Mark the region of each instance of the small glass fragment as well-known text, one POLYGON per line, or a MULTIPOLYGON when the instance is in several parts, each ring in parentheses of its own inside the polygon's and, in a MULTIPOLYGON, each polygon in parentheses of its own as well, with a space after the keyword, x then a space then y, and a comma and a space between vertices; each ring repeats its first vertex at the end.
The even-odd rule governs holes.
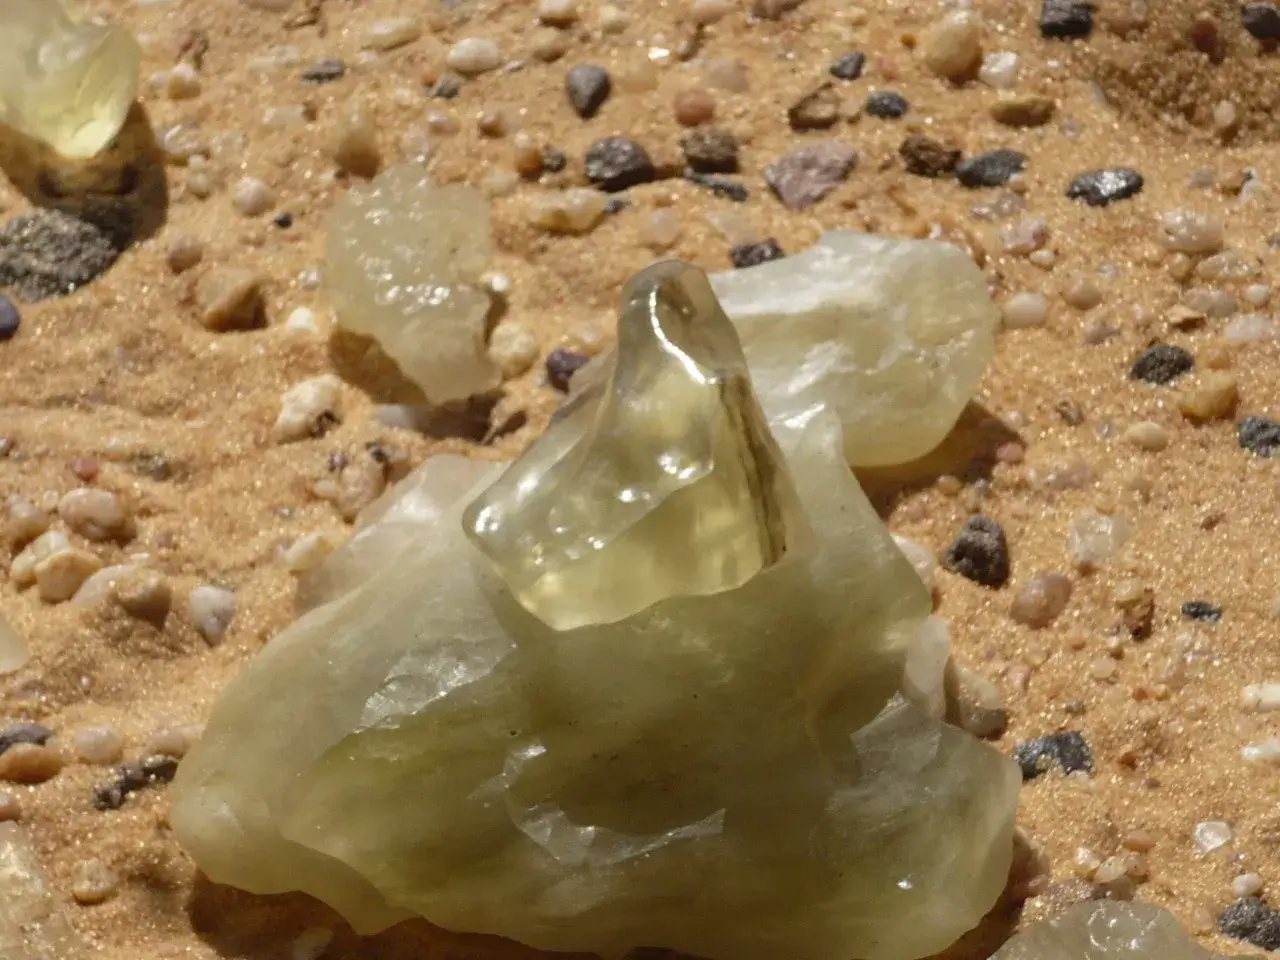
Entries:
POLYGON ((1195 941, 1166 910, 1149 904, 1100 900, 1075 905, 1055 919, 1033 925, 1013 937, 993 956, 991 960, 1212 960, 1213 956, 1195 941))

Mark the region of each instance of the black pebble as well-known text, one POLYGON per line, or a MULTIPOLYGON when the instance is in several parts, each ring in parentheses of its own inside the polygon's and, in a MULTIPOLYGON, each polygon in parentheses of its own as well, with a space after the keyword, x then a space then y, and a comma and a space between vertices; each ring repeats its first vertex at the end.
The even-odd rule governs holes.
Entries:
POLYGON ((1275 2, 1254 2, 1244 4, 1241 9, 1242 24, 1249 33, 1257 39, 1265 41, 1273 41, 1280 40, 1280 10, 1275 2))
POLYGON ((880 91, 869 95, 865 101, 864 110, 870 116, 885 119, 897 119, 905 116, 909 109, 909 103, 905 97, 894 91, 880 91))
POLYGON ((1218 918, 1218 930, 1226 936, 1252 944, 1265 950, 1280 950, 1280 911, 1270 907, 1256 896, 1237 899, 1226 908, 1218 918))
POLYGON ((1145 350, 1134 362, 1130 371, 1129 378, 1159 385, 1167 385, 1194 367, 1194 357, 1182 348, 1158 342, 1145 350))
POLYGON ((558 349, 550 352, 547 357, 545 363, 548 381, 553 388, 563 392, 567 392, 572 375, 579 369, 589 363, 590 357, 570 351, 558 349))
POLYGON ((1115 201, 1132 197, 1142 190, 1145 180, 1139 172, 1130 168, 1109 168, 1085 172, 1076 177, 1069 185, 1066 194, 1069 198, 1082 200, 1090 206, 1105 206, 1115 201))
POLYGON ((0 342, 7 341, 17 334, 21 321, 21 316, 15 304, 4 294, 0 291, 0 342))
POLYGON ((29 722, 19 722, 0 730, 0 755, 11 747, 20 744, 35 744, 43 746, 48 740, 54 736, 54 732, 41 724, 29 722))
POLYGON ((710 190, 715 194, 735 202, 742 203, 747 201, 749 197, 749 190, 745 185, 728 178, 699 173, 690 169, 685 171, 684 177, 690 182, 710 190))
POLYGON ((625 137, 615 136, 600 140, 590 146, 585 154, 585 169, 588 180, 608 192, 617 192, 655 179, 656 171, 652 161, 644 148, 634 141, 625 137))
POLYGON ((1042 38, 1065 39, 1086 37, 1091 34, 1093 26, 1093 4, 1084 0, 1043 0, 1039 25, 1042 38))
POLYGON ((863 53, 855 51, 842 56, 832 63, 829 69, 829 73, 838 79, 846 81, 853 81, 860 78, 865 67, 866 57, 863 53))
POLYGON ((611 81, 607 70, 595 65, 581 64, 571 68, 566 77, 565 84, 566 94, 573 109, 581 118, 586 119, 593 117, 608 98, 611 91, 611 81))
POLYGON ((604 209, 605 214, 611 216, 619 213, 626 209, 630 206, 630 201, 621 197, 615 197, 609 199, 606 203, 604 209))
POLYGON ((1181 609, 1182 615, 1189 619, 1206 622, 1219 622, 1222 618, 1222 607, 1206 601, 1187 601, 1182 604, 1181 609))
POLYGON ((1272 420, 1250 415, 1243 418, 1237 426, 1237 439, 1241 447, 1263 457, 1274 457, 1280 450, 1280 424, 1272 420))
POLYGON ((1027 157, 1018 151, 1010 149, 998 149, 993 151, 970 157, 960 162, 956 169, 957 180, 964 186, 972 189, 1001 186, 1013 176, 1025 168, 1027 157))
POLYGON ((117 768, 115 780, 96 787, 93 794, 93 806, 99 810, 115 810, 121 807, 130 793, 155 784, 171 782, 177 771, 178 760, 169 756, 155 755, 136 762, 123 764, 117 768))
POLYGON ((333 82, 345 76, 345 64, 343 60, 336 58, 327 58, 318 61, 305 69, 301 75, 303 82, 315 84, 323 84, 333 82))
POLYGON ((774 260, 783 258, 785 254, 782 248, 774 238, 768 238, 760 242, 740 245, 733 247, 729 253, 733 267, 739 269, 753 267, 774 260))
POLYGON ((1006 537, 998 523, 983 514, 970 517, 955 540, 943 555, 943 562, 946 567, 957 574, 987 587, 998 588, 1006 583, 1010 574, 1010 560, 1006 537))
POLYGON ((452 74, 445 74, 438 79, 429 92, 429 96, 434 99, 447 100, 455 99, 461 92, 464 83, 461 78, 452 74))
POLYGON ((1040 737, 1019 744, 1014 748, 1012 757, 1021 769, 1024 780, 1032 780, 1043 773, 1052 765, 1058 765, 1066 774, 1081 771, 1088 773, 1092 771, 1092 751, 1082 733, 1075 731, 1065 731, 1040 737))
POLYGON ((567 165, 567 155, 562 151, 553 147, 548 147, 543 149, 542 162, 542 171, 550 173, 555 173, 563 171, 567 165))
POLYGON ((294 216, 286 210, 277 214, 273 219, 275 226, 281 229, 288 229, 292 227, 294 222, 294 216))

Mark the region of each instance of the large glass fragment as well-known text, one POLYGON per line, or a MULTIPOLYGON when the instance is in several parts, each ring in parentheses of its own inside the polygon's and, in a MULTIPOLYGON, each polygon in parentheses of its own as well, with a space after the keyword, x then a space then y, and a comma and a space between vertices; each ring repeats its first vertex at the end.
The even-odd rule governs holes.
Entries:
POLYGON ((1055 919, 1033 925, 1008 941, 991 960, 1212 960, 1213 956, 1195 941, 1166 910, 1149 904, 1104 900, 1075 905, 1055 919))

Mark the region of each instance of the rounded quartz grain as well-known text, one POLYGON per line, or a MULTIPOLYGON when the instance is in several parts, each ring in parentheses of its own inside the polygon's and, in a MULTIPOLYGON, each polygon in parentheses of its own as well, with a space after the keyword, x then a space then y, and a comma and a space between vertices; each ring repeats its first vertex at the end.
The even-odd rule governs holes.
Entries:
POLYGON ((55 551, 35 565, 34 578, 41 599, 49 603, 60 603, 71 599, 91 576, 102 568, 102 561, 92 553, 70 547, 55 551))
POLYGON ((502 64, 502 55, 498 45, 493 39, 472 37, 463 39, 451 47, 446 58, 447 66, 465 76, 476 76, 493 70, 502 64))
POLYGON ((962 83, 976 76, 983 60, 981 21, 972 10, 954 10, 946 14, 927 30, 923 39, 925 65, 936 76, 957 83, 962 83))
POLYGON ((131 529, 130 519, 119 497, 110 491, 80 487, 65 494, 58 503, 58 513, 72 530, 89 540, 99 542, 127 538, 131 529))
POLYGON ((1232 418, 1240 398, 1238 377, 1228 371, 1209 371, 1201 377, 1199 383, 1187 390, 1179 399, 1179 410, 1190 420, 1201 423, 1232 418))
POLYGON ((45 782, 53 778, 62 770, 64 763, 62 756, 56 749, 35 743, 17 743, 0 754, 0 781, 23 784, 36 784, 45 782))
POLYGON ((559 28, 566 28, 575 24, 580 16, 580 0, 539 0, 537 7, 537 17, 542 24, 559 28))
POLYGON ((1233 878, 1231 886, 1233 895, 1237 898, 1256 896, 1261 893, 1265 885, 1263 878, 1258 873, 1244 873, 1233 878))
POLYGON ((505 322, 496 327, 489 341, 488 356, 508 379, 519 376, 531 368, 539 353, 539 344, 536 336, 527 325, 517 322, 505 322))
POLYGON ((1074 564, 1080 568, 1096 567, 1111 559, 1133 534, 1133 524, 1125 518, 1103 514, 1090 510, 1079 514, 1068 527, 1068 548, 1074 564))
POLYGON ((1230 843, 1233 838, 1233 832, 1230 824, 1224 821, 1205 821, 1197 824, 1193 832, 1193 845, 1197 854, 1204 855, 1210 853, 1230 843))
POLYGON ((162 728, 154 732, 148 739, 143 754, 150 756, 164 756, 182 759, 200 739, 204 728, 200 725, 181 725, 162 728))
POLYGON ((1001 227, 998 233, 998 239, 1005 252, 1019 256, 1027 256, 1041 249, 1048 243, 1051 231, 1048 222, 1042 218, 1024 218, 1001 227))
POLYGON ((679 91, 675 96, 673 102, 673 111, 677 122, 686 127, 696 127, 708 123, 715 117, 715 98, 703 89, 694 88, 679 91))
POLYGON ((1055 572, 1047 572, 1034 577, 1021 587, 1010 607, 1010 616, 1014 621, 1036 629, 1042 629, 1048 626, 1062 614, 1070 600, 1072 593, 1072 583, 1065 575, 1055 572))
POLYGON ((1039 326, 1044 324, 1048 315, 1048 301, 1041 293, 1020 292, 1010 297, 1002 306, 1003 321, 1006 328, 1015 329, 1039 326))
POLYGON ((181 274, 197 266, 203 259, 206 247, 203 241, 189 235, 182 234, 176 237, 171 242, 166 255, 166 261, 169 268, 174 274, 181 274))
POLYGON ((670 208, 665 208, 652 211, 643 218, 637 231, 637 238, 642 245, 658 252, 666 250, 673 246, 679 238, 682 226, 679 214, 670 208))
POLYGON ((237 184, 234 191, 232 200, 234 208, 244 217, 257 217, 267 212, 275 204, 275 197, 273 192, 262 180, 251 177, 245 177, 237 184))
POLYGON ((201 323, 207 329, 220 332, 255 328, 264 325, 262 287, 263 277, 252 270, 230 267, 221 267, 212 270, 200 278, 195 288, 195 300, 201 323))
POLYGON ((694 24, 703 26, 718 22, 738 9, 737 0, 689 0, 686 15, 688 20, 694 24))
POLYGON ((995 51, 986 54, 983 58, 978 74, 978 79, 984 84, 995 89, 1004 90, 1013 88, 1017 82, 1020 65, 1020 59, 1017 53, 1010 51, 995 51))
POLYGON ((1220 221, 1208 214, 1187 210, 1174 210, 1161 215, 1159 225, 1159 238, 1164 247, 1169 250, 1194 255, 1214 254, 1223 249, 1224 242, 1223 226, 1220 221))
POLYGON ((78 760, 90 764, 104 766, 119 762, 123 755, 125 742, 121 733, 114 728, 105 726, 95 726, 78 731, 72 738, 72 748, 78 760))
POLYGON ((1084 312, 1100 305, 1103 299, 1103 294, 1100 288, 1090 280, 1084 279, 1078 279, 1071 282, 1062 292, 1062 299, 1069 306, 1076 310, 1084 312))
POLYGON ((584 188, 571 188, 566 190, 533 195, 528 202, 525 215, 532 225, 549 233, 569 235, 584 235, 595 229, 604 220, 609 197, 599 190, 584 188))
POLYGON ((11 822, 15 822, 21 819, 22 815, 21 805, 17 797, 10 793, 4 792, 0 792, 0 823, 11 822))
POLYGON ((1134 423, 1127 428, 1124 435, 1126 440, 1137 448, 1146 452, 1157 452, 1162 451, 1168 447, 1171 441, 1169 431, 1157 422, 1147 420, 1134 423))
POLYGON ((5 536, 14 546, 20 548, 48 531, 50 521, 48 514, 21 496, 13 495, 7 501, 8 515, 5 527, 5 536))
POLYGON ((158 626, 163 624, 172 606, 172 590, 163 574, 159 571, 138 567, 125 572, 116 582, 115 594, 122 608, 132 617, 150 622, 158 626))
POLYGON ((82 905, 93 905, 102 903, 112 898, 118 891, 122 881, 119 875, 103 861, 96 859, 89 859, 77 864, 72 874, 71 893, 76 902, 82 905))
POLYGON ((1184 306, 1209 318, 1221 319, 1231 316, 1237 312, 1239 305, 1236 296, 1228 291, 1207 287, 1198 287, 1187 291, 1183 299, 1184 306))
POLYGON ((236 612, 236 601, 234 593, 225 589, 209 585, 202 585, 194 588, 188 598, 188 613, 197 630, 210 646, 216 646, 221 643, 236 612))

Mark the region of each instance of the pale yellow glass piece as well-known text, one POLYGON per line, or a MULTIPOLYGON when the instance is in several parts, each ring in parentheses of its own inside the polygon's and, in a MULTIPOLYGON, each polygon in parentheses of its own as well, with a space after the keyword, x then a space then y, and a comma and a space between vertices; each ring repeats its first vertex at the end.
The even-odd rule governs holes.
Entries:
POLYGON ((4 960, 84 960, 89 956, 84 942, 67 920, 64 910, 40 865, 26 828, 17 822, 0 823, 0 957, 4 960))
POLYGON ((3 0, 0 4, 0 46, 5 66, 0 72, 0 122, 25 135, 43 142, 68 158, 89 158, 108 146, 121 129, 137 94, 141 51, 134 37, 120 26, 80 19, 60 0, 3 0))
POLYGON ((993 956, 992 960, 1214 960, 1214 956, 1199 945, 1168 911, 1150 904, 1104 900, 1074 905, 1057 918, 1031 926, 1013 937, 993 956))

